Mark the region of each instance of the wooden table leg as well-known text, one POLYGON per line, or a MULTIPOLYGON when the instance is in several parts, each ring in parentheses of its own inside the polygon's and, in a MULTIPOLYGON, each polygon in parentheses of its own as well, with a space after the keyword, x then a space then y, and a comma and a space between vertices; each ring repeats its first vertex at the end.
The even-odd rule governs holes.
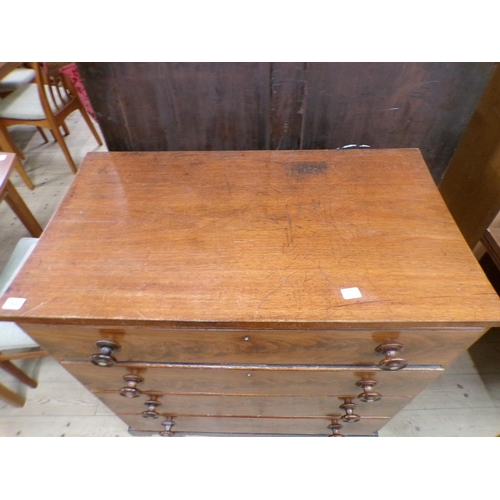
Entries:
POLYGON ((33 237, 40 237, 43 231, 41 227, 30 211, 21 197, 9 179, 6 185, 5 192, 5 200, 16 214, 28 230, 33 237))

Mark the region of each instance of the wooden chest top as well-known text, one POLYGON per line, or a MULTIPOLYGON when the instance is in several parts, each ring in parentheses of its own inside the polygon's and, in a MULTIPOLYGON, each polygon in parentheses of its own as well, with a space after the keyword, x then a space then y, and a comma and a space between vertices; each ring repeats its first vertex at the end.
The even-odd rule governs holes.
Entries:
POLYGON ((0 310, 0 318, 21 323, 127 324, 219 326, 258 325, 263 328, 354 328, 464 326, 487 326, 500 323, 500 302, 453 221, 418 150, 349 150, 117 153, 91 153, 86 157, 68 194, 42 236, 34 253, 4 296, 27 299, 19 311, 0 310), (359 298, 344 298, 342 291, 353 288, 359 290, 359 298))

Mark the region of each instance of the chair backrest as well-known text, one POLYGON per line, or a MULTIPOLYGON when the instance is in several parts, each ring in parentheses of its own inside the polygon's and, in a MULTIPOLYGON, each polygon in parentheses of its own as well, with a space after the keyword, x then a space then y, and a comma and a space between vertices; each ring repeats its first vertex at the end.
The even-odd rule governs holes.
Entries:
POLYGON ((78 98, 75 90, 71 82, 64 74, 50 74, 45 66, 41 63, 31 63, 32 68, 34 69, 36 74, 35 81, 37 85, 41 103, 46 116, 58 113, 78 98))

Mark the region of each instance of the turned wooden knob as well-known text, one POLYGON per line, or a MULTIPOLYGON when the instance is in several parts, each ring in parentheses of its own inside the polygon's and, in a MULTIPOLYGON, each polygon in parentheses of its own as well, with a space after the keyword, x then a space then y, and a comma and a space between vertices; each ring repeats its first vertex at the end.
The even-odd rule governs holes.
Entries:
POLYGON ((105 340, 100 340, 95 343, 96 348, 100 348, 102 352, 92 355, 90 361, 94 364, 101 367, 114 367, 118 361, 111 355, 115 350, 117 352, 121 350, 121 346, 113 341, 105 340))
POLYGON ((350 423, 358 422, 361 418, 360 416, 354 413, 354 411, 357 407, 357 404, 353 403, 351 398, 344 398, 344 403, 338 407, 345 411, 345 414, 340 417, 343 422, 350 423))
POLYGON ((380 345, 375 349, 377 353, 381 353, 384 357, 378 364, 379 368, 386 371, 393 371, 400 370, 406 367, 408 363, 405 359, 398 357, 399 353, 403 350, 404 346, 401 344, 394 342, 390 343, 385 343, 380 345))
POLYGON ((357 396, 362 402, 374 402, 379 400, 383 397, 380 393, 373 391, 373 387, 374 387, 379 383, 374 380, 361 380, 356 383, 356 386, 363 388, 363 392, 357 396))
POLYGON ((345 437, 344 435, 340 433, 340 430, 343 426, 336 421, 337 420, 333 420, 331 424, 327 427, 330 429, 331 429, 332 433, 329 437, 345 437))
POLYGON ((146 404, 147 410, 142 412, 142 416, 145 418, 150 418, 155 419, 159 417, 160 415, 156 410, 157 407, 162 405, 161 404, 158 400, 156 396, 151 396, 151 399, 145 402, 145 406, 146 404))
POLYGON ((124 397, 131 398, 139 397, 141 395, 141 391, 137 387, 138 384, 143 382, 144 380, 143 378, 137 375, 123 375, 123 380, 127 382, 127 385, 121 389, 120 388, 119 394, 124 397))
POLYGON ((163 421, 161 424, 164 428, 164 430, 159 432, 159 435, 165 437, 171 437, 175 435, 175 431, 174 433, 171 429, 175 424, 173 421, 173 417, 167 417, 167 420, 163 421))

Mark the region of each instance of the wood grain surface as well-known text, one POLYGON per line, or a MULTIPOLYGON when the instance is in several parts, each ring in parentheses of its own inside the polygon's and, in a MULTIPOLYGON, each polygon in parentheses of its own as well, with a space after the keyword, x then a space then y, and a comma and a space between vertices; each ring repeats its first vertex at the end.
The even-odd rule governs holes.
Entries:
POLYGON ((439 186, 443 197, 470 247, 474 249, 475 245, 479 242, 488 226, 493 222, 500 209, 500 185, 498 181, 500 174, 500 147, 498 139, 500 132, 500 68, 496 68, 488 85, 452 157, 447 170, 439 186))
POLYGON ((411 365, 437 365, 446 366, 473 343, 483 332, 479 329, 450 330, 382 331, 317 331, 299 330, 279 331, 235 330, 169 329, 161 330, 142 327, 117 329, 74 326, 31 325, 27 323, 23 328, 45 349, 60 360, 89 360, 93 354, 100 352, 95 343, 99 340, 110 340, 120 345, 120 351, 112 354, 119 362, 205 363, 226 364, 289 364, 364 365, 372 366, 382 361, 384 355, 376 351, 377 347, 389 342, 397 342, 404 346, 400 354, 411 365))
POLYGON ((36 249, 4 297, 26 297, 26 304, 17 312, 1 310, 0 317, 22 323, 131 324, 166 326, 173 324, 256 325, 263 329, 278 324, 300 329, 323 328, 392 328, 447 326, 489 326, 500 322, 500 301, 467 246, 439 194, 418 150, 360 150, 352 151, 284 151, 133 153, 89 153, 68 193, 36 249), (345 301, 340 289, 358 287, 363 297, 345 301))
MULTIPOLYGON (((171 431, 190 433, 262 434, 303 435, 328 435, 332 432, 327 428, 331 423, 331 419, 323 418, 272 418, 265 417, 259 418, 237 417, 183 417, 174 418, 175 424, 171 431)), ((355 423, 342 425, 341 433, 345 435, 369 435, 374 433, 387 422, 388 418, 373 418, 367 417, 355 423)), ((162 419, 152 420, 145 419, 140 415, 119 414, 119 417, 130 426, 132 430, 143 431, 161 431, 165 428, 161 425, 162 419)), ((337 417, 343 414, 338 412, 337 417)))
MULTIPOLYGON (((345 410, 340 407, 346 400, 336 397, 305 397, 301 396, 287 397, 244 396, 192 395, 158 395, 158 401, 162 404, 155 409, 159 414, 168 415, 180 415, 258 417, 327 417, 331 415, 345 415, 345 410)), ((361 417, 374 417, 389 418, 411 401, 406 397, 388 397, 376 402, 368 403, 361 402, 354 397, 351 401, 357 405, 352 411, 361 417)), ((116 393, 94 393, 101 401, 117 414, 134 413, 141 413, 147 409, 146 403, 149 399, 147 393, 136 398, 126 398, 116 393)))
POLYGON ((492 227, 487 229, 486 229, 481 240, 485 248, 495 264, 500 269, 500 228, 496 227, 492 227))
POLYGON ((335 371, 320 370, 316 371, 280 370, 270 371, 248 368, 244 370, 188 368, 147 367, 141 364, 119 365, 111 369, 101 368, 87 362, 63 362, 63 367, 89 389, 97 392, 110 391, 117 393, 126 384, 122 377, 128 374, 134 374, 142 377, 144 381, 136 386, 145 393, 188 394, 286 396, 356 396, 364 392, 356 383, 361 380, 373 380, 378 383, 373 389, 384 396, 397 397, 415 396, 432 381, 442 374, 442 370, 419 370, 407 368, 399 372, 386 372, 379 370, 364 370, 359 367, 349 367, 335 371))
POLYGON ((378 62, 372 63, 330 62, 247 62, 243 63, 187 62, 181 63, 81 62, 78 67, 110 151, 154 151, 280 149, 332 149, 351 144, 367 144, 374 148, 400 148, 417 147, 421 149, 436 182, 440 180, 495 68, 494 62, 378 62))

